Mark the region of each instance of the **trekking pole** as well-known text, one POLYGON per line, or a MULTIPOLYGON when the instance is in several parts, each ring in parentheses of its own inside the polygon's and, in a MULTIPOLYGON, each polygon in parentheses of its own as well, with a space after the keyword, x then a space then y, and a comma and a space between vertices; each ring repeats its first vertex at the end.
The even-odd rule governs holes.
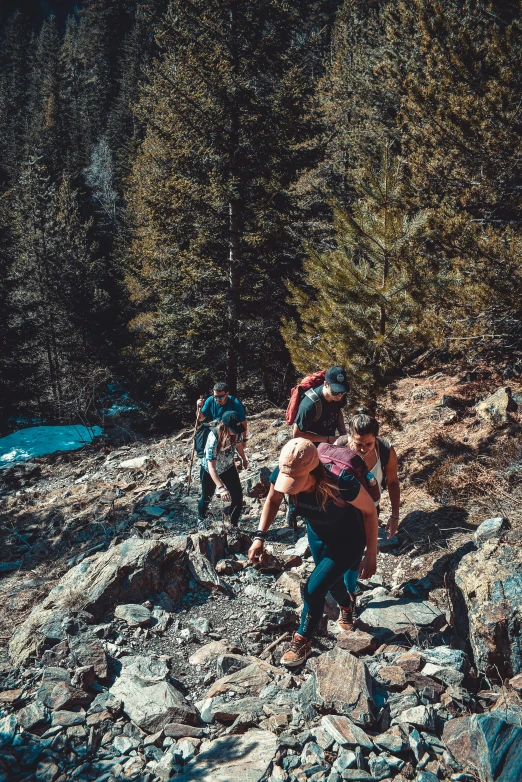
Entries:
MULTIPOLYGON (((197 428, 200 411, 200 409, 198 409, 195 422, 194 429, 192 435, 192 444, 191 457, 189 471, 189 477, 187 491, 187 496, 191 495, 190 494, 191 483, 192 475, 192 470, 194 457, 195 447, 195 436, 197 428)), ((202 400, 204 399, 204 395, 200 395, 199 399, 202 400)))

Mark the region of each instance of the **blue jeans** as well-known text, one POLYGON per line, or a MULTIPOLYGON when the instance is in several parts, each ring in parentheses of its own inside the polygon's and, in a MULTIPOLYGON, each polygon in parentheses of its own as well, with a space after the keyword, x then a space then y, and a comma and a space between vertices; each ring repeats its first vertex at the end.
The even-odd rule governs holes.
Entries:
POLYGON ((307 522, 309 544, 316 567, 310 576, 305 586, 303 596, 303 609, 298 633, 307 638, 312 638, 320 623, 323 613, 326 596, 328 592, 340 606, 350 606, 351 599, 345 581, 345 574, 354 572, 360 561, 365 547, 364 531, 353 535, 353 539, 340 534, 339 540, 332 544, 323 542, 307 522))

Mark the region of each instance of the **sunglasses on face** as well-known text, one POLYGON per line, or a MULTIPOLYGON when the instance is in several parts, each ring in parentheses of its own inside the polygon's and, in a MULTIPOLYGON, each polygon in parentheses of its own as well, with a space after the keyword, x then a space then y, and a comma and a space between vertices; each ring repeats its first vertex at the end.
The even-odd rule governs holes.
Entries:
POLYGON ((214 394, 214 398, 217 399, 221 400, 226 398, 227 396, 226 392, 225 394, 214 394))

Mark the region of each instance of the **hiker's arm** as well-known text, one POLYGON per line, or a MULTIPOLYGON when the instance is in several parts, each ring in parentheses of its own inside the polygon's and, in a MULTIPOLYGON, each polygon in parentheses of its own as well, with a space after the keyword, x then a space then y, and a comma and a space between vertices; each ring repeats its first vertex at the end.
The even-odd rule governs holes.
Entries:
POLYGON ((399 524, 400 512, 400 485, 398 477, 398 461, 395 449, 391 446, 389 459, 385 469, 386 482, 390 499, 392 511, 387 523, 386 529, 389 538, 395 536, 399 524))
POLYGON ((198 400, 196 405, 198 414, 197 421, 198 423, 203 421, 206 420, 206 415, 203 414, 202 409, 205 403, 204 397, 202 395, 198 400))
MULTIPOLYGON (((284 495, 282 493, 275 490, 271 483, 269 493, 264 504, 260 522, 258 526, 259 531, 267 532, 274 520, 279 509, 284 495)), ((262 560, 264 548, 264 541, 255 538, 248 552, 248 559, 254 563, 262 560)))
POLYGON ((337 429, 338 429, 340 435, 346 435, 346 427, 345 423, 342 409, 340 409, 338 415, 337 429))
POLYGON ((208 460, 208 471, 218 490, 218 496, 224 501, 229 503, 231 499, 228 491, 216 470, 216 466, 217 460, 208 460))
POLYGON ((374 503, 367 491, 361 486, 357 497, 349 503, 358 509, 362 512, 366 539, 366 547, 364 556, 360 566, 359 571, 361 578, 368 578, 375 574, 376 570, 378 530, 378 522, 377 511, 374 503))
POLYGON ((248 469, 248 460, 245 454, 245 443, 243 442, 238 442, 236 445, 237 452, 238 452, 242 461, 242 465, 244 469, 248 469))
POLYGON ((300 437, 311 441, 312 442, 320 443, 323 442, 333 444, 336 438, 335 434, 331 436, 321 435, 312 432, 302 431, 298 428, 297 424, 294 424, 293 429, 293 437, 296 438, 300 437))

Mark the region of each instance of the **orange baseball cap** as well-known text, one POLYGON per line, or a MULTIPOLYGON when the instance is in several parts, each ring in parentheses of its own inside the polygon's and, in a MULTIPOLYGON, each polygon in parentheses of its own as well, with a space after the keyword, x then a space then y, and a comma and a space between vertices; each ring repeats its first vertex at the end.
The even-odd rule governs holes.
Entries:
POLYGON ((282 493, 297 494, 307 485, 309 473, 319 465, 320 461, 316 447, 312 442, 304 438, 294 438, 284 445, 281 451, 279 459, 279 473, 274 486, 275 490, 282 493))

